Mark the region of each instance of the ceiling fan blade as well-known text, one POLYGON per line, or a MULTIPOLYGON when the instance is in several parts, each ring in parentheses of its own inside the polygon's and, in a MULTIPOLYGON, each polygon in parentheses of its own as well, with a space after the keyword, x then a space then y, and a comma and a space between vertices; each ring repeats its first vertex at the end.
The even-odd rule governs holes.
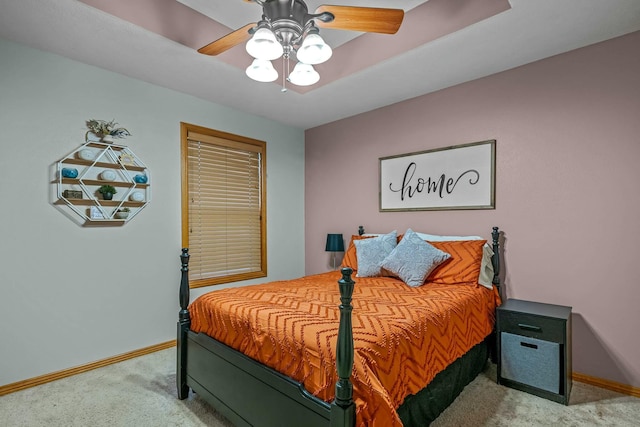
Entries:
POLYGON ((403 20, 404 14, 403 9, 375 8, 345 6, 327 5, 322 5, 316 9, 315 14, 321 14, 327 12, 335 16, 335 18, 329 22, 325 22, 320 18, 315 20, 318 27, 365 32, 371 32, 387 34, 395 34, 398 30, 403 20))
POLYGON ((256 23, 250 23, 202 47, 197 51, 200 53, 210 55, 217 55, 239 44, 249 40, 252 36, 250 30, 256 26, 256 23))

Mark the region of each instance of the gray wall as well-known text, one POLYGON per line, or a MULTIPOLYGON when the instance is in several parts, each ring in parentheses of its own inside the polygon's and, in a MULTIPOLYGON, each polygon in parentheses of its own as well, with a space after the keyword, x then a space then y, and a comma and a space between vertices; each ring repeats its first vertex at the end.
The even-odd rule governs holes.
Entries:
MULTIPOLYGON (((0 39, 0 239, 0 385, 6 384, 73 367, 174 339, 178 308, 179 256, 181 239, 179 122, 183 121, 267 141, 267 224, 269 280, 292 278, 304 274, 304 135, 302 131, 133 79, 0 39), (52 204, 54 164, 84 142, 85 121, 92 118, 117 121, 134 135, 123 142, 148 165, 152 176, 152 201, 139 215, 122 227, 81 227, 52 204)), ((207 287, 191 294, 199 296, 207 287)))

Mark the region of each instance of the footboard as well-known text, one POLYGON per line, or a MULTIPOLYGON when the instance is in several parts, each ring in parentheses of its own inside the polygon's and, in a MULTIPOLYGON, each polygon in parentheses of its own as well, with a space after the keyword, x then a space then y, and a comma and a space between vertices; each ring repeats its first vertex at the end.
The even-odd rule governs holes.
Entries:
POLYGON ((180 289, 180 306, 177 343, 177 379, 178 398, 185 399, 191 389, 237 426, 262 426, 353 427, 355 423, 355 405, 353 401, 353 388, 350 378, 353 366, 354 349, 351 321, 351 300, 355 282, 351 278, 352 270, 348 268, 342 270, 342 277, 338 282, 341 296, 340 319, 336 350, 336 361, 338 377, 334 402, 330 404, 319 399, 307 392, 301 383, 297 382, 227 346, 203 334, 194 333, 190 329, 188 269, 189 253, 185 247, 181 254, 182 270, 180 289))

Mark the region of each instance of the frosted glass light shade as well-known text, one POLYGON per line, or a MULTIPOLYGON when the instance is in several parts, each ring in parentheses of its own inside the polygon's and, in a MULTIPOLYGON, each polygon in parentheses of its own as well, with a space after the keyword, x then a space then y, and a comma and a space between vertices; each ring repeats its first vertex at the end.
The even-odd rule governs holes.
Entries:
POLYGON ((307 35, 296 54, 299 61, 304 63, 313 65, 322 63, 328 60, 332 55, 332 50, 330 46, 326 44, 320 35, 313 33, 307 35))
POLYGON ((271 82, 277 79, 278 74, 270 61, 258 59, 254 59, 252 63, 246 70, 247 76, 254 80, 261 82, 271 82))
POLYGON ((313 67, 312 65, 298 62, 289 76, 289 81, 294 84, 300 86, 306 86, 314 84, 319 81, 320 76, 313 67))
POLYGON ((277 40, 274 33, 270 30, 266 28, 259 28, 254 34, 251 39, 247 42, 246 47, 247 52, 253 57, 257 59, 268 60, 273 60, 278 58, 283 55, 284 51, 282 45, 277 40))

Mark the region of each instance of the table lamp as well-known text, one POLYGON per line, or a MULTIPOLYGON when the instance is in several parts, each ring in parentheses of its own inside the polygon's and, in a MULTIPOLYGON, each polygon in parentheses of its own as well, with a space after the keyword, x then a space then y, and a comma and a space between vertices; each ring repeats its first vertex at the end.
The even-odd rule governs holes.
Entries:
POLYGON ((344 242, 342 234, 327 234, 327 237, 325 251, 332 252, 333 265, 333 269, 336 270, 336 252, 344 252, 344 242))

